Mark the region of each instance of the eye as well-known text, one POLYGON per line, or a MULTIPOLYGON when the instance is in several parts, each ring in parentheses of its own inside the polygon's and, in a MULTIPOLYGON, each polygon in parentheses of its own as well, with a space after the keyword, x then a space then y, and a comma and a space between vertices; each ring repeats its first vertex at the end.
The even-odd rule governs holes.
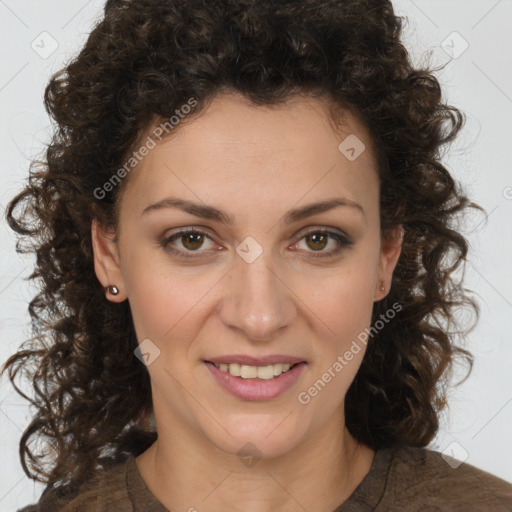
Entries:
MULTIPOLYGON (((212 250, 218 250, 211 237, 206 233, 195 228, 182 230, 162 239, 160 243, 165 250, 181 258, 197 258, 203 256, 205 252, 212 250), (210 240, 210 247, 205 247, 205 242, 210 240)), ((296 248, 304 241, 306 246, 305 251, 312 253, 312 257, 333 257, 339 253, 346 247, 353 244, 346 236, 340 233, 323 229, 316 228, 302 235, 299 241, 292 246, 296 248), (324 250, 330 246, 330 249, 324 250)))
MULTIPOLYGON (((196 229, 188 229, 186 230, 182 230, 160 241, 161 245, 168 251, 179 256, 187 258, 188 257, 196 257, 207 250, 199 251, 204 245, 207 239, 214 243, 210 236, 206 233, 196 229)), ((214 249, 211 245, 209 249, 214 249)))
POLYGON ((352 242, 347 237, 340 233, 322 229, 315 229, 303 234, 299 242, 294 245, 298 247, 303 240, 306 247, 306 252, 319 253, 317 254, 311 254, 315 257, 331 257, 337 255, 341 250, 347 246, 352 245, 352 242), (330 246, 331 249, 324 250, 330 246))

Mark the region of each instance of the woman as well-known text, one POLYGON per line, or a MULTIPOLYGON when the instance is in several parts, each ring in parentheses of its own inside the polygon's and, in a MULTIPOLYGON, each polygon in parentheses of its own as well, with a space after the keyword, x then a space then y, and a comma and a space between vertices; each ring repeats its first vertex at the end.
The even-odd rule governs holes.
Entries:
POLYGON ((5 366, 13 382, 19 371, 33 378, 37 413, 21 439, 22 463, 27 474, 48 484, 40 500, 25 511, 265 511, 512 510, 512 485, 466 463, 454 470, 441 454, 424 449, 438 430, 438 415, 446 405, 446 385, 453 363, 460 356, 471 365, 472 354, 454 344, 455 310, 465 305, 476 307, 452 275, 466 259, 467 243, 452 222, 472 204, 439 160, 440 149, 457 135, 464 119, 458 110, 442 102, 438 82, 428 69, 414 69, 400 40, 400 21, 384 0, 251 2, 246 0, 143 0, 107 2, 104 19, 93 30, 82 52, 49 83, 44 100, 58 127, 41 168, 34 167, 28 187, 9 204, 8 221, 17 234, 34 239, 41 293, 30 304, 37 336, 35 343, 11 357, 5 366), (28 445, 34 438, 46 442, 43 454, 28 445))

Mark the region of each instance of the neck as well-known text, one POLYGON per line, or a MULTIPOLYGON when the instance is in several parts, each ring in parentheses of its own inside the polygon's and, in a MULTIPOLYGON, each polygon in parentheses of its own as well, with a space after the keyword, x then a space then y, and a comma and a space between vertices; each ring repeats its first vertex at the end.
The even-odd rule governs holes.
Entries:
POLYGON ((202 512, 215 512, 219 510, 228 510, 244 512, 272 512, 277 509, 291 512, 309 510, 321 512, 331 512, 348 498, 370 470, 375 451, 355 441, 346 428, 339 428, 339 415, 334 415, 330 422, 291 451, 278 457, 268 458, 241 459, 237 454, 227 454, 206 441, 190 429, 178 432, 166 431, 163 436, 159 428, 159 438, 153 445, 136 459, 140 474, 155 497, 170 511, 198 509, 202 512))

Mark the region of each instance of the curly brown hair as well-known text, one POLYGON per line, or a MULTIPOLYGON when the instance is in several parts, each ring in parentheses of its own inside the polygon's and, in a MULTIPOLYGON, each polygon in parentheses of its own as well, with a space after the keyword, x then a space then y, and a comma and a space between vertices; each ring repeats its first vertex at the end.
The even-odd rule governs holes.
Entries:
POLYGON ((456 330, 455 308, 469 306, 478 314, 478 307, 453 272, 463 270, 469 245, 454 223, 465 208, 481 208, 469 200, 441 162, 441 149, 457 135, 465 121, 461 111, 443 102, 439 83, 432 69, 415 69, 401 40, 402 22, 387 0, 116 0, 111 0, 80 53, 52 77, 45 91, 45 107, 57 125, 44 157, 32 163, 27 185, 9 204, 6 215, 10 226, 18 235, 17 251, 36 253, 36 267, 30 278, 38 280, 40 291, 28 305, 35 334, 4 365, 13 386, 37 409, 19 444, 22 465, 28 476, 54 487, 83 483, 98 467, 144 451, 155 441, 150 380, 146 368, 134 356, 137 342, 128 301, 119 304, 108 301, 94 271, 90 229, 94 218, 108 228, 117 228, 119 197, 128 178, 99 198, 95 192, 121 168, 155 119, 168 119, 192 97, 198 104, 189 118, 202 111, 220 91, 240 92, 255 105, 278 105, 297 94, 328 97, 333 107, 349 108, 358 113, 370 131, 379 155, 381 226, 383 235, 401 223, 404 229, 403 246, 388 296, 373 305, 374 323, 395 301, 403 305, 399 314, 369 341, 362 364, 345 397, 346 427, 358 441, 376 450, 398 445, 427 446, 439 428, 439 412, 446 407, 446 391, 457 357, 469 364, 468 376, 474 363, 471 353, 454 343, 465 331, 456 330), (21 376, 33 383, 33 396, 25 395, 14 381, 21 376), (52 448, 41 454, 28 444, 35 439, 52 448))

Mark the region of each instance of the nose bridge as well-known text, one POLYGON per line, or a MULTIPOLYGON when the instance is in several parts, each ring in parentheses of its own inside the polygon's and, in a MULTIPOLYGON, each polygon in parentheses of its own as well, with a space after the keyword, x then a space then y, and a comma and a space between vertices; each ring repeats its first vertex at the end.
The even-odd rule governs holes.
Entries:
POLYGON ((275 332, 292 321, 294 313, 294 307, 287 288, 283 283, 281 278, 273 268, 270 251, 258 250, 253 241, 248 241, 247 245, 242 244, 236 249, 241 258, 236 258, 232 271, 231 288, 223 308, 223 321, 228 325, 243 330, 248 338, 261 340, 270 339, 275 332), (260 253, 255 258, 255 251, 260 253))

